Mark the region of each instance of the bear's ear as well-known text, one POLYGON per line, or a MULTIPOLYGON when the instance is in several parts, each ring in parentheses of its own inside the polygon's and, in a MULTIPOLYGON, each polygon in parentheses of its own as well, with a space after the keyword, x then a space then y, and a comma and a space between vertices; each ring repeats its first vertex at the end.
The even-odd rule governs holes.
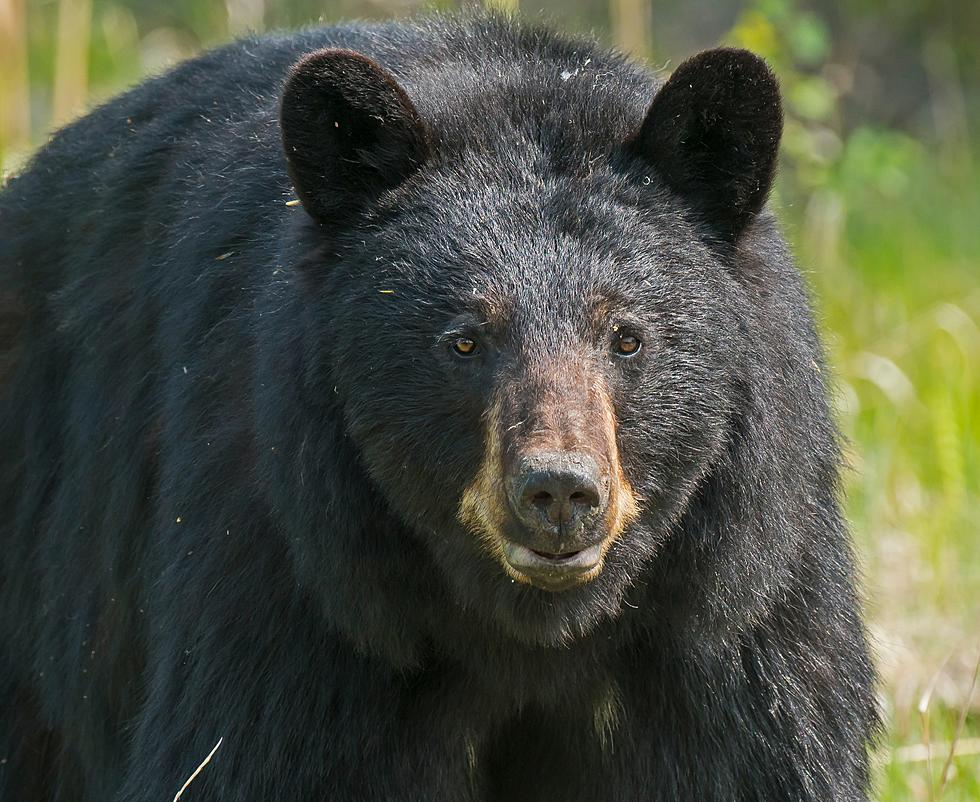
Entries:
POLYGON ((667 185, 690 204, 723 239, 733 243, 764 204, 773 180, 783 121, 778 81, 762 59, 746 50, 722 48, 703 52, 682 63, 656 95, 639 130, 629 143, 631 149, 653 166, 667 185))
POLYGON ((348 50, 324 49, 307 55, 295 65, 286 81, 280 104, 280 123, 289 172, 304 209, 321 224, 336 225, 355 212, 365 203, 400 184, 429 157, 431 148, 427 130, 407 94, 390 73, 368 57, 348 50))

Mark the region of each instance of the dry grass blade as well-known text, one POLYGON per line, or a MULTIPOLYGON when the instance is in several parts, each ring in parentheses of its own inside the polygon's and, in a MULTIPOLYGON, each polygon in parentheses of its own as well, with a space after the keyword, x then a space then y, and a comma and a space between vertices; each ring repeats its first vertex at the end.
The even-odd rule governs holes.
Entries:
POLYGON ((183 784, 175 796, 173 802, 177 802, 186 790, 203 769, 210 761, 222 743, 224 738, 221 737, 210 752, 183 784))
MULTIPOLYGON (((951 750, 955 752, 954 757, 963 757, 980 755, 980 738, 961 738, 955 742, 935 742, 928 745, 932 752, 945 752, 951 750)), ((887 760, 893 763, 901 764, 927 762, 927 745, 919 743, 895 748, 887 760)))
POLYGON ((933 769, 929 711, 932 697, 940 677, 950 659, 951 655, 947 655, 932 677, 921 697, 918 704, 918 711, 921 720, 923 745, 926 751, 926 759, 928 778, 927 784, 930 802, 935 802, 935 792, 933 778, 933 769))
POLYGON ((939 791, 941 796, 947 785, 950 771, 953 760, 956 755, 957 744, 962 736, 967 716, 971 706, 980 673, 980 650, 975 665, 969 690, 959 716, 956 729, 942 770, 939 791))

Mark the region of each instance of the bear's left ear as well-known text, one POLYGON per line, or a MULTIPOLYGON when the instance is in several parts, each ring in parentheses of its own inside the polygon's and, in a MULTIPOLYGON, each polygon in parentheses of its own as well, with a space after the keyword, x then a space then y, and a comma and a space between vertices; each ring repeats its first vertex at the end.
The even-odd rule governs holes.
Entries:
POLYGON ((627 143, 631 150, 652 165, 668 186, 690 204, 722 239, 734 243, 765 202, 773 180, 783 120, 778 82, 764 60, 746 50, 722 48, 703 52, 682 63, 656 95, 637 134, 627 143))
POLYGON ((280 125, 290 176, 305 210, 319 223, 335 226, 344 222, 367 202, 400 184, 430 156, 430 137, 411 100, 392 74, 368 57, 349 50, 324 49, 307 55, 294 66, 284 85, 280 108, 280 125))

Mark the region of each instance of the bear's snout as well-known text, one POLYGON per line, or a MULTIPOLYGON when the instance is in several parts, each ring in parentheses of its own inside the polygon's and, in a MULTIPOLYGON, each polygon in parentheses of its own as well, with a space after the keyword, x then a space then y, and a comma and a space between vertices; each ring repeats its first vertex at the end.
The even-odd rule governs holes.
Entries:
POLYGON ((459 520, 476 533, 512 579, 548 590, 561 590, 594 580, 601 572, 607 551, 639 513, 639 500, 624 472, 619 458, 615 411, 605 383, 595 376, 583 373, 576 382, 560 381, 569 374, 565 363, 510 382, 495 394, 486 415, 485 453, 483 463, 472 483, 465 488, 459 505, 459 520))
POLYGON ((595 523, 605 509, 608 502, 609 478, 591 455, 579 452, 546 452, 526 456, 509 482, 509 500, 516 517, 527 530, 526 546, 541 552, 555 554, 571 551, 593 544, 589 540, 595 523))

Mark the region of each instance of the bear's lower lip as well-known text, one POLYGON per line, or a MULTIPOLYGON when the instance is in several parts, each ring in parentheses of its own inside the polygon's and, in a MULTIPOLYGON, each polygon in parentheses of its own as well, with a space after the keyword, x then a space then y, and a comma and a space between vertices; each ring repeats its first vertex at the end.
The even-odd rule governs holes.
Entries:
POLYGON ((603 557, 601 543, 578 550, 564 553, 551 553, 532 549, 512 541, 505 541, 503 548, 505 558, 510 567, 528 580, 533 586, 552 591, 560 591, 577 585, 594 577, 603 557))

